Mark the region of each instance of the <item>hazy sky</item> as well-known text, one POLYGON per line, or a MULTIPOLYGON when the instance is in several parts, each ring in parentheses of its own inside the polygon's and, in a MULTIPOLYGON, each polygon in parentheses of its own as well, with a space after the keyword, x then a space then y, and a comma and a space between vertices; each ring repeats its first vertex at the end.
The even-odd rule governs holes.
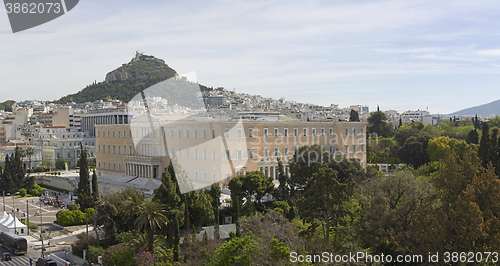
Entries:
POLYGON ((0 11, 0 101, 36 99, 53 100, 82 89, 95 80, 102 81, 108 72, 130 61, 136 50, 161 58, 180 74, 195 71, 200 83, 209 86, 221 86, 241 92, 323 105, 338 104, 343 107, 355 104, 369 105, 372 111, 379 104, 382 110, 393 109, 400 111, 429 108, 431 113, 446 113, 500 99, 500 1, 460 1, 383 1, 245 1, 193 1, 83 0, 70 12, 55 20, 30 30, 12 34, 6 12, 0 11))

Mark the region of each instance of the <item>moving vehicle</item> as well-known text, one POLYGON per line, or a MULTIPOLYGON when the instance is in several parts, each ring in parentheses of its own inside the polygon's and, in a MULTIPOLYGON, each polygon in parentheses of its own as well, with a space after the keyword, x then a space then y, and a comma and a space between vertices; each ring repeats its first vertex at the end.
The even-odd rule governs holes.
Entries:
POLYGON ((15 254, 18 255, 26 254, 27 252, 27 242, 25 238, 6 232, 2 232, 1 234, 0 232, 0 244, 10 251, 10 252, 15 254))
POLYGON ((37 260, 36 265, 37 266, 57 266, 57 263, 49 258, 41 257, 37 260))
POLYGON ((11 261, 12 259, 10 253, 4 253, 2 256, 2 261, 11 261))

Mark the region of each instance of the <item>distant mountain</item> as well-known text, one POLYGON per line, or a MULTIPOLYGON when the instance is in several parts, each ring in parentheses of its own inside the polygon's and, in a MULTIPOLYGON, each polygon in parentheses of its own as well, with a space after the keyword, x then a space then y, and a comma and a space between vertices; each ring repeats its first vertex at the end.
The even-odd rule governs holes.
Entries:
POLYGON ((480 116, 495 116, 500 115, 500 100, 496 100, 487 104, 482 105, 468 108, 455 112, 449 115, 472 116, 476 115, 480 116))
MULTIPOLYGON (((105 81, 89 85, 79 92, 65 96, 54 102, 64 104, 70 102, 82 103, 89 102, 93 102, 98 100, 107 98, 118 99, 124 102, 130 101, 134 96, 150 86, 165 80, 175 77, 179 77, 176 71, 168 66, 164 60, 156 58, 150 55, 145 55, 136 51, 135 57, 128 63, 108 73, 105 78, 105 81)), ((202 91, 208 90, 207 87, 200 85, 202 91)))

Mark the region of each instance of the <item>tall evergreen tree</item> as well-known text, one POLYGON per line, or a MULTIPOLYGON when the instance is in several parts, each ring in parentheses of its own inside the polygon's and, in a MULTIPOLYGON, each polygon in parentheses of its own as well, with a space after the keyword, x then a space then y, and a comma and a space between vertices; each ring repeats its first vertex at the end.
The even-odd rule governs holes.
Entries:
POLYGON ((180 237, 179 222, 178 213, 175 213, 175 221, 174 219, 175 225, 174 239, 173 256, 173 260, 175 261, 179 261, 180 245, 180 237))
POLYGON ((468 134, 466 138, 466 142, 469 144, 479 144, 479 135, 476 129, 472 129, 468 134))
POLYGON ((214 215, 214 239, 220 239, 219 221, 220 220, 219 215, 219 210, 221 203, 220 204, 220 199, 222 192, 219 183, 213 183, 211 186, 210 191, 210 195, 212 199, 212 204, 214 215))
POLYGON ((492 130, 491 139, 490 137, 489 153, 488 158, 492 164, 495 168, 495 172, 498 176, 499 170, 498 172, 499 164, 499 158, 500 156, 498 146, 498 140, 499 142, 498 135, 498 128, 493 128, 492 130))
MULTIPOLYGON (((24 153, 22 149, 20 147, 16 146, 13 158, 11 157, 10 165, 11 167, 11 173, 13 184, 12 188, 12 192, 16 192, 21 188, 26 186, 25 179, 26 172, 23 166, 22 158, 24 153)), ((30 188, 24 188, 30 191, 32 187, 28 187, 30 188)))
POLYGON ((490 143, 489 130, 489 126, 487 122, 483 124, 482 133, 480 144, 478 150, 478 156, 481 160, 482 162, 482 166, 486 168, 488 164, 489 160, 489 147, 490 143))
POLYGON ((351 110, 350 115, 349 122, 358 122, 360 121, 359 116, 359 114, 356 110, 352 109, 351 110))
POLYGON ((95 202, 99 201, 98 181, 95 169, 93 169, 92 180, 92 196, 95 202))
POLYGON ((155 190, 153 200, 160 202, 165 205, 166 215, 169 220, 174 221, 177 214, 177 219, 179 219, 179 223, 182 223, 183 219, 182 217, 184 213, 184 203, 182 200, 177 184, 174 180, 174 178, 171 173, 175 174, 171 165, 168 165, 168 170, 163 172, 161 180, 161 185, 155 190))
POLYGON ((13 188, 14 184, 12 177, 12 170, 11 161, 13 158, 13 156, 9 157, 10 156, 6 155, 5 162, 5 167, 1 177, 2 177, 2 179, 0 185, 1 189, 9 193, 14 192, 13 188))
POLYGON ((289 198, 290 192, 289 179, 287 175, 285 174, 284 167, 282 162, 278 157, 278 177, 279 185, 273 192, 273 197, 277 199, 278 200, 286 200, 289 198))
POLYGON ((89 170, 87 158, 87 151, 83 149, 82 143, 80 143, 81 149, 80 148, 79 169, 79 179, 77 193, 78 197, 75 202, 80 205, 80 210, 83 211, 88 208, 94 207, 94 201, 91 195, 89 177, 89 170))

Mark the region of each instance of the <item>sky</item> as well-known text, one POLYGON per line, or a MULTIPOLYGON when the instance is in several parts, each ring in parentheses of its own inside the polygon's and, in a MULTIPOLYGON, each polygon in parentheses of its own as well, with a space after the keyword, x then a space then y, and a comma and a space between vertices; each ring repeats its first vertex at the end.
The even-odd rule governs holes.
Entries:
POLYGON ((423 0, 401 1, 314 1, 192 1, 84 0, 63 16, 32 29, 17 33, 12 33, 6 12, 0 12, 0 100, 55 100, 68 94, 77 92, 95 81, 103 81, 107 73, 130 61, 137 50, 162 59, 180 74, 194 71, 200 84, 252 94, 326 106, 337 103, 341 108, 353 105, 368 105, 372 111, 379 105, 382 110, 394 109, 399 111, 427 109, 432 113, 445 114, 500 99, 500 1, 476 0, 431 1, 423 0))

